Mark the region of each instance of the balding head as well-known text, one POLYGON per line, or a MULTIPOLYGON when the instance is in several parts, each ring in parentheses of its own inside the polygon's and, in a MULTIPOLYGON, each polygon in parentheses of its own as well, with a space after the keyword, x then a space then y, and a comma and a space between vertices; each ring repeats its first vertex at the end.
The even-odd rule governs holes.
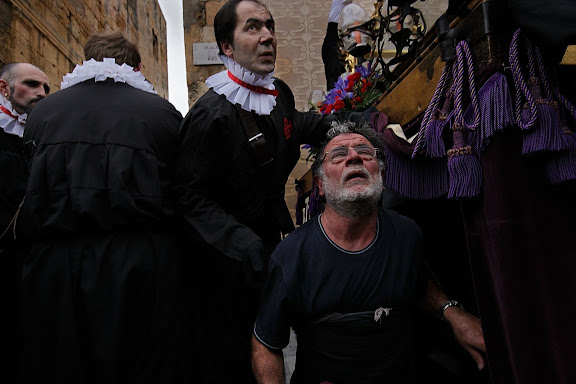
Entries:
POLYGON ((0 93, 11 102, 13 108, 20 114, 27 113, 35 106, 37 102, 49 94, 50 90, 49 82, 45 73, 38 67, 29 63, 8 63, 0 71, 0 93))

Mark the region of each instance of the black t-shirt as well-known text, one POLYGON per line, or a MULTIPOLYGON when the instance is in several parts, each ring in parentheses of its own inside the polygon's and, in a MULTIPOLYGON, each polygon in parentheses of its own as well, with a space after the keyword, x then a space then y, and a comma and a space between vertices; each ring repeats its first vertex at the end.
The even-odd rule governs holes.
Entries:
MULTIPOLYGON (((276 249, 271 258, 267 283, 264 289, 259 313, 255 325, 254 333, 262 343, 273 349, 281 349, 288 344, 291 326, 298 336, 297 372, 302 363, 298 361, 301 345, 307 345, 308 340, 301 340, 310 336, 309 327, 310 321, 331 313, 349 313, 375 310, 380 307, 387 308, 408 308, 418 292, 421 230, 412 220, 388 210, 379 210, 377 235, 372 243, 362 251, 352 252, 341 249, 326 236, 320 223, 320 216, 306 223, 288 236, 276 249)), ((328 362, 323 369, 333 363, 342 365, 337 362, 328 362)), ((368 336, 366 342, 371 343, 368 336)))

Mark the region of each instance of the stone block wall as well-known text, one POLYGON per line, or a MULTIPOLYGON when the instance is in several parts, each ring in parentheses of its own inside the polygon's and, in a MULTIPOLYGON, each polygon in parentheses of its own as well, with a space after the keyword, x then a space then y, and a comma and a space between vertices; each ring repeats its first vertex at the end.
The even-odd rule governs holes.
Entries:
POLYGON ((164 17, 156 0, 63 0, 59 1, 45 0, 0 0, 0 42, 3 48, 0 52, 0 63, 23 61, 33 63, 45 71, 50 80, 53 91, 58 91, 63 76, 84 60, 83 45, 92 33, 105 31, 121 31, 125 37, 138 46, 143 62, 142 72, 153 85, 160 95, 164 97, 168 96, 166 25, 164 17))

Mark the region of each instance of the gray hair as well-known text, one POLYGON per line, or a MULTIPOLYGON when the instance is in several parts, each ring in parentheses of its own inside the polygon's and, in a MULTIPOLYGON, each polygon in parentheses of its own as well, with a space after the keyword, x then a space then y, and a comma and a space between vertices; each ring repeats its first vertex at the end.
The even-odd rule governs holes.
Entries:
POLYGON ((338 121, 332 121, 330 130, 326 133, 326 139, 320 146, 317 153, 311 168, 314 177, 323 177, 323 161, 325 157, 325 150, 328 143, 333 139, 340 135, 344 134, 353 133, 358 134, 366 138, 377 150, 377 155, 380 171, 384 171, 386 155, 383 142, 379 135, 368 122, 362 121, 357 123, 349 121, 340 122, 338 121))

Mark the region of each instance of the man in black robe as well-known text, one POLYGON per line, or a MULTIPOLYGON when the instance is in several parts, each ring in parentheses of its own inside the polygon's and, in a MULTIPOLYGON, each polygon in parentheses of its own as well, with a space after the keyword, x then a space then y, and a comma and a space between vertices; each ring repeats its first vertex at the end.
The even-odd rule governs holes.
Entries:
POLYGON ((300 144, 318 144, 323 138, 334 115, 307 114, 296 111, 292 92, 284 82, 273 77, 276 55, 275 22, 265 5, 253 0, 234 0, 226 3, 215 16, 215 35, 226 70, 209 78, 206 82, 211 89, 200 98, 184 119, 180 133, 181 146, 178 164, 179 210, 189 231, 189 245, 200 256, 196 259, 198 275, 194 280, 202 314, 198 316, 196 346, 199 351, 198 383, 254 383, 250 365, 250 339, 259 299, 261 284, 257 276, 262 276, 269 256, 281 238, 281 232, 287 233, 294 227, 284 200, 284 187, 290 173, 300 157, 300 144))
POLYGON ((181 252, 173 234, 170 169, 174 167, 180 114, 169 102, 155 94, 152 86, 139 71, 141 62, 137 48, 118 32, 91 36, 85 46, 86 61, 63 79, 61 90, 39 104, 29 117, 24 137, 30 148, 30 176, 25 199, 17 224, 19 239, 29 242, 30 250, 23 264, 21 301, 23 330, 21 368, 22 382, 99 383, 181 383, 180 342, 187 342, 181 282, 181 252))
POLYGON ((24 144, 22 138, 26 121, 27 115, 38 102, 49 94, 50 88, 47 76, 41 69, 29 63, 9 63, 0 69, 0 256, 2 263, 0 270, 0 291, 3 315, 0 324, 0 337, 3 341, 7 356, 0 365, 1 370, 9 377, 13 376, 10 372, 16 373, 19 338, 18 325, 18 292, 20 249, 19 244, 14 240, 13 225, 18 208, 24 196, 28 175, 28 165, 24 150, 24 144))

